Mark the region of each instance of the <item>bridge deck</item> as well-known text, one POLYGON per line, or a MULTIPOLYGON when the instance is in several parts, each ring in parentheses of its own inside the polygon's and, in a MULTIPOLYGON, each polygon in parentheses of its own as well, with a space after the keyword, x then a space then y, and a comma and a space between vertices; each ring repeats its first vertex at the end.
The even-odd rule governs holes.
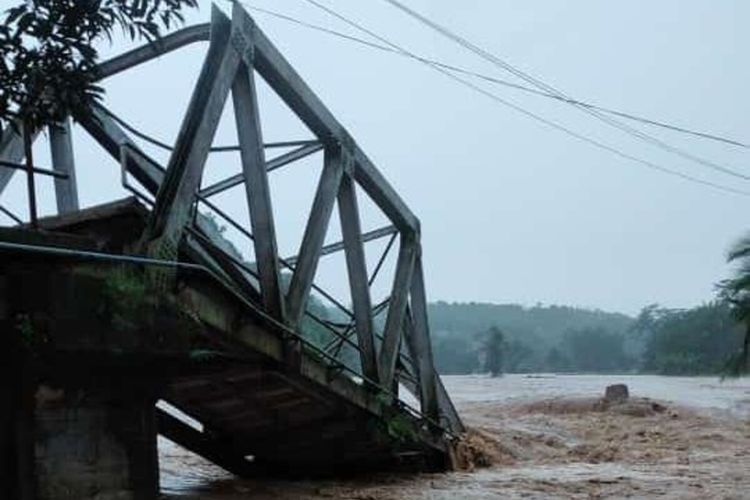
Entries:
POLYGON ((105 292, 114 273, 133 268, 139 273, 148 268, 147 262, 132 261, 124 254, 142 231, 147 211, 132 199, 42 221, 43 232, 23 229, 0 229, 0 274, 3 278, 1 301, 8 317, 18 317, 19 312, 48 318, 42 354, 63 371, 82 371, 91 376, 112 363, 150 378, 157 396, 201 424, 196 426, 162 409, 158 410, 159 433, 233 472, 244 475, 258 474, 311 475, 412 466, 423 470, 449 466, 451 442, 443 432, 359 381, 356 377, 325 359, 311 346, 304 344, 298 359, 290 359, 288 345, 295 339, 284 329, 215 277, 195 267, 177 268, 177 285, 166 300, 172 308, 126 310, 142 317, 131 318, 135 325, 122 331, 97 312, 112 307, 105 292))

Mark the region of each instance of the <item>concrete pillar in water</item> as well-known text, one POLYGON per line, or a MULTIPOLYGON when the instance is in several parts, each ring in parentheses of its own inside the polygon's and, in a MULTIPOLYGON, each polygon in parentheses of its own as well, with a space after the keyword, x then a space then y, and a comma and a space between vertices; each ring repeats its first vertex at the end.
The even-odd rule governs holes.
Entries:
POLYGON ((35 395, 34 440, 34 455, 37 496, 39 500, 85 499, 108 500, 135 500, 156 498, 158 494, 158 462, 156 440, 155 400, 142 393, 114 388, 105 396, 92 391, 69 389, 56 389, 40 384, 35 395))
POLYGON ((0 462, 6 470, 0 471, 0 477, 10 472, 16 477, 0 485, 0 490, 8 494, 8 498, 22 500, 149 500, 158 498, 158 460, 156 442, 155 398, 146 390, 130 385, 118 384, 108 381, 104 387, 99 382, 95 388, 73 386, 57 387, 43 383, 31 384, 25 398, 16 398, 16 408, 8 418, 15 420, 15 440, 12 453, 15 463, 0 462))

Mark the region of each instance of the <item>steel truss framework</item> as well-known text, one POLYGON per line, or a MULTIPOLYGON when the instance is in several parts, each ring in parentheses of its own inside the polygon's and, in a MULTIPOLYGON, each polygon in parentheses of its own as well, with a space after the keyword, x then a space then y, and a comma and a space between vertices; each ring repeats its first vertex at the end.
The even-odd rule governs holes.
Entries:
MULTIPOLYGON (((104 79, 196 42, 208 42, 208 51, 166 168, 161 166, 139 148, 128 133, 131 129, 102 106, 95 107, 93 116, 76 118, 87 132, 113 157, 121 162, 124 186, 128 175, 134 177, 149 194, 152 207, 143 238, 143 252, 150 257, 175 259, 180 245, 196 261, 208 267, 263 308, 268 315, 295 330, 307 314, 337 335, 327 348, 337 355, 346 343, 358 350, 362 379, 390 393, 399 381, 419 398, 422 414, 457 434, 464 428, 435 370, 430 343, 419 220, 345 130, 242 8, 235 2, 230 19, 214 5, 211 23, 190 27, 164 37, 159 42, 129 51, 100 65, 100 77, 104 79), (324 164, 298 254, 285 259, 278 254, 267 173, 319 151, 324 151, 324 164), (223 251, 201 227, 200 204, 226 216, 209 198, 236 185, 245 186, 251 227, 246 229, 227 216, 226 220, 253 242, 256 261, 254 268, 223 251), (296 148, 267 162, 264 149, 272 145, 263 143, 256 94, 255 71, 316 136, 318 140, 283 143, 296 148), (212 143, 222 112, 231 94, 240 145, 221 150, 239 149, 243 172, 201 189, 202 174, 212 143), (320 256, 344 250, 352 301, 351 311, 313 284, 320 256), (395 274, 389 299, 373 307, 369 288, 396 238, 399 244, 395 274), (307 312, 307 304, 313 288, 333 301, 351 320, 345 325, 333 325, 307 312), (392 225, 367 233, 362 232, 356 191, 361 190, 388 216, 392 225), (387 236, 392 237, 372 276, 368 276, 363 243, 387 236), (337 203, 343 241, 324 246, 325 235, 337 203), (377 342, 373 317, 387 309, 383 334, 377 342), (282 268, 291 270, 291 281, 285 291, 281 285, 282 268)), ((79 210, 70 126, 69 121, 49 130, 53 170, 37 169, 36 173, 54 176, 58 213, 79 210)), ((9 131, 0 140, 0 167, 0 186, 0 194, 24 157, 22 138, 9 131)))

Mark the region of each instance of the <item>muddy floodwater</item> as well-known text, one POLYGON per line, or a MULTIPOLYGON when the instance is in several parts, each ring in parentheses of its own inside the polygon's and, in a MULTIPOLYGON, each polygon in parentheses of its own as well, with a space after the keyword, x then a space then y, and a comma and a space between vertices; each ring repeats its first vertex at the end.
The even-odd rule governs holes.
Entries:
POLYGON ((717 378, 691 377, 561 375, 509 375, 494 379, 482 376, 448 376, 443 379, 466 424, 472 428, 469 441, 478 465, 469 470, 437 474, 402 475, 386 474, 350 479, 318 481, 264 481, 239 479, 164 440, 160 441, 161 481, 164 498, 222 500, 311 499, 356 500, 420 499, 424 500, 518 498, 612 498, 737 499, 750 498, 750 379, 721 381, 717 378), (627 383, 633 403, 602 408, 597 400, 608 384, 627 383))

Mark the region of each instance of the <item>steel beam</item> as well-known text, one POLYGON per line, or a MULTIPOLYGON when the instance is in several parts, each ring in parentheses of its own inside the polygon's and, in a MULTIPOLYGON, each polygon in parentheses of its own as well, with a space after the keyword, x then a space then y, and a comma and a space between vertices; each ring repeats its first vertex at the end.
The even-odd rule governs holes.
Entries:
POLYGON ((124 53, 99 64, 98 73, 99 79, 104 79, 154 59, 190 44, 203 41, 209 41, 211 34, 211 23, 188 27, 162 37, 160 39, 124 53))
POLYGON ((342 156, 342 150, 338 147, 330 146, 326 148, 323 169, 298 255, 298 261, 294 271, 287 296, 288 315, 289 325, 296 327, 301 320, 304 313, 318 263, 321 255, 321 251, 343 173, 342 156))
POLYGON ((233 83, 232 92, 243 170, 242 174, 246 191, 256 259, 263 303, 268 313, 277 319, 283 321, 285 317, 285 306, 281 286, 275 226, 265 159, 253 71, 243 63, 233 83))
POLYGON ((338 206, 351 295, 352 299, 361 365, 364 376, 377 383, 379 379, 376 353, 375 349, 372 307, 360 220, 354 181, 346 174, 342 177, 338 195, 338 206))
POLYGON ((231 446, 231 440, 217 438, 212 435, 198 431, 158 407, 156 413, 159 433, 183 447, 207 459, 228 471, 241 477, 248 477, 257 472, 256 467, 244 458, 244 454, 231 446))
MULTIPOLYGON (((317 152, 323 149, 323 145, 318 142, 312 144, 308 144, 270 160, 265 163, 266 172, 271 172, 288 164, 299 160, 317 152)), ((222 192, 240 184, 245 181, 245 177, 244 172, 218 182, 201 190, 199 194, 203 197, 209 197, 222 192)))
POLYGON ((52 163, 53 170, 66 175, 66 179, 56 178, 54 182, 57 208, 59 215, 78 210, 79 206, 72 139, 70 119, 66 118, 59 126, 49 126, 49 133, 52 163))
POLYGON ((447 427, 454 433, 459 435, 465 432, 466 429, 457 411, 440 378, 438 376, 437 381, 437 393, 440 409, 440 420, 441 424, 447 423, 447 427))
POLYGON ((395 368, 401 341, 402 328, 408 301, 409 290, 412 278, 417 247, 417 242, 411 237, 402 233, 400 247, 385 327, 383 340, 379 356, 379 375, 381 384, 385 387, 391 387, 394 380, 395 368))
POLYGON ((16 163, 0 160, 0 167, 11 170, 18 170, 23 171, 28 173, 30 169, 30 171, 35 174, 41 175, 48 176, 58 179, 66 179, 69 177, 65 174, 54 170, 38 167, 32 167, 30 168, 23 163, 16 163))
MULTIPOLYGON (((10 128, 6 128, 3 132, 0 138, 0 160, 15 163, 20 163, 24 157, 24 149, 22 136, 18 134, 10 128)), ((15 171, 7 168, 0 168, 0 194, 2 193, 10 181, 15 171)))
POLYGON ((190 217, 190 212, 200 185, 202 174, 217 127, 233 82, 241 61, 241 53, 237 46, 243 35, 236 22, 231 23, 215 5, 212 11, 212 25, 210 46, 185 116, 173 151, 169 160, 164 181, 160 186, 144 237, 150 255, 169 256, 174 254, 190 217))
MULTIPOLYGON (((392 235, 397 233, 398 229, 394 225, 389 225, 361 234, 361 241, 364 243, 392 235)), ((345 249, 345 243, 343 240, 323 246, 321 250, 321 256, 323 256, 338 252, 345 249)), ((284 259, 290 265, 295 265, 298 259, 298 255, 284 259)))
POLYGON ((410 290, 411 294, 411 315, 412 327, 407 333, 407 342, 410 347, 410 355, 416 366, 420 387, 421 412, 436 420, 439 420, 439 403, 437 398, 436 381, 437 375, 434 367, 433 356, 430 339, 424 278, 421 256, 421 250, 418 246, 417 256, 415 261, 410 290))

